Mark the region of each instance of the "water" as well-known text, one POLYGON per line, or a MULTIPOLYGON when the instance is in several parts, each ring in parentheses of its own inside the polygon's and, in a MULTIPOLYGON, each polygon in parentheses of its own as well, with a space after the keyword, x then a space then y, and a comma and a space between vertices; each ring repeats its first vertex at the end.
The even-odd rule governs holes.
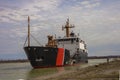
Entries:
POLYGON ((40 78, 39 80, 41 79, 42 80, 46 77, 53 76, 61 73, 62 75, 62 72, 65 72, 78 69, 79 68, 83 68, 88 66, 95 65, 101 63, 106 62, 106 59, 95 59, 93 60, 89 60, 89 63, 87 64, 81 64, 74 66, 61 67, 53 68, 47 68, 37 69, 33 69, 29 63, 28 62, 24 63, 4 63, 0 64, 0 80, 34 80, 38 78, 40 78))

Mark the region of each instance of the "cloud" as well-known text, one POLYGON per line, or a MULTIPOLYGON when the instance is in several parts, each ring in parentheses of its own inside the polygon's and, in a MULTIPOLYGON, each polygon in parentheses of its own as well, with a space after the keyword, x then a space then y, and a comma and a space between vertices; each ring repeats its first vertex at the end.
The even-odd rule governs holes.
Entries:
MULTIPOLYGON (((105 34, 101 36, 105 38, 107 35, 109 38, 109 34, 112 32, 108 30, 108 36, 107 34, 105 35, 107 29, 110 29, 111 27, 110 25, 118 24, 119 22, 119 15, 114 15, 109 13, 111 12, 107 9, 99 10, 93 9, 96 7, 100 6, 100 4, 101 4, 99 0, 88 1, 84 1, 80 2, 76 5, 73 5, 66 7, 65 11, 60 9, 57 7, 60 3, 60 1, 49 1, 45 0, 47 1, 35 1, 33 5, 32 3, 25 6, 28 10, 28 12, 37 14, 38 13, 40 14, 31 16, 31 22, 34 21, 40 21, 37 23, 35 22, 31 23, 31 26, 33 26, 32 30, 34 31, 32 32, 38 33, 40 29, 48 30, 47 29, 51 30, 52 27, 50 27, 50 25, 52 26, 56 29, 54 30, 60 31, 57 28, 62 25, 68 16, 69 18, 70 16, 72 22, 76 24, 76 27, 79 31, 81 27, 81 34, 85 34, 85 36, 90 36, 86 39, 90 41, 94 39, 94 40, 98 40, 103 32, 105 34), (89 9, 90 7, 85 7, 89 5, 91 6, 92 9, 89 9), (88 8, 87 10, 83 10, 84 8, 88 8), (53 10, 57 10, 55 13, 53 10), (84 33, 84 30, 88 32, 84 33), (64 20, 59 20, 57 19, 62 19, 64 20), (94 5, 96 5, 97 6, 92 6, 94 5), (54 12, 52 13, 51 13, 52 11, 54 12), (41 13, 42 15, 42 16, 40 15, 41 13), (44 11, 44 15, 43 13, 44 11), (58 27, 56 27, 57 25, 58 27), (83 32, 82 30, 83 28, 83 32)), ((27 16, 27 13, 24 8, 22 9, 21 10, 21 14, 25 13, 27 16)), ((101 41, 98 43, 100 44, 103 42, 101 41)), ((105 40, 104 42, 106 43, 105 40)))
POLYGON ((88 8, 93 8, 99 6, 100 6, 100 2, 98 0, 93 2, 91 1, 82 1, 81 4, 83 7, 88 8))
MULTIPOLYGON (((53 18, 49 16, 54 15, 53 17, 59 14, 64 12, 65 15, 65 11, 67 16, 68 14, 68 13, 72 8, 73 12, 74 10, 79 11, 84 7, 88 8, 92 8, 97 6, 101 3, 98 2, 90 3, 90 1, 84 1, 80 3, 80 2, 78 3, 74 1, 74 4, 76 3, 77 5, 72 5, 72 4, 69 6, 66 5, 66 8, 60 8, 63 6, 59 6, 62 4, 60 3, 65 4, 60 0, 39 0, 41 1, 37 0, 29 0, 31 1, 27 1, 24 3, 23 4, 21 0, 20 3, 22 3, 23 7, 22 5, 21 7, 16 5, 15 6, 9 5, 11 6, 5 5, 3 5, 5 6, 0 8, 2 9, 1 16, 7 16, 9 18, 7 19, 3 18, 4 17, 0 17, 2 18, 1 21, 0 22, 5 22, 5 19, 7 23, 8 21, 8 23, 12 22, 21 21, 25 20, 25 19, 28 15, 33 16, 31 17, 35 20, 42 19, 50 18, 48 17, 53 18), (67 11, 64 10, 66 9, 67 11)), ((73 14, 69 15, 69 16, 73 16, 71 15, 73 14)), ((69 2, 68 4, 70 4, 69 2)))
POLYGON ((10 8, 10 7, 6 5, 3 7, 1 7, 2 10, 0 18, 2 18, 0 22, 5 22, 5 20, 9 23, 13 21, 14 23, 14 19, 16 21, 20 21, 25 20, 25 19, 28 15, 33 16, 33 19, 43 18, 39 15, 38 14, 38 13, 49 12, 50 12, 55 9, 56 9, 57 5, 59 0, 44 0, 38 1, 40 0, 36 0, 34 1, 30 1, 26 4, 24 4, 24 5, 20 7, 16 6, 18 8, 10 8), (9 18, 7 19, 6 19, 3 17, 1 16, 5 16, 9 18), (36 16, 38 17, 35 17, 36 16))
MULTIPOLYGON (((1 41, 4 46, 0 51, 4 53, 14 52, 16 53, 18 49, 19 51, 23 52, 22 48, 20 50, 17 48, 16 51, 13 51, 15 48, 19 46, 20 48, 23 47, 24 42, 27 35, 27 19, 28 15, 30 16, 31 20, 30 27, 31 25, 31 34, 35 36, 40 43, 45 44, 47 41, 47 37, 45 37, 49 34, 54 35, 56 34, 58 38, 61 34, 63 37, 65 32, 61 30, 61 26, 65 24, 66 19, 68 18, 70 19, 70 23, 75 25, 76 27, 77 28, 73 29, 75 33, 80 33, 80 37, 87 42, 89 51, 90 51, 90 54, 98 53, 99 56, 100 51, 103 50, 102 53, 106 52, 106 55, 110 53, 108 51, 111 45, 113 45, 113 46, 111 50, 112 53, 112 49, 116 54, 120 51, 115 51, 116 45, 120 43, 119 32, 120 34, 119 27, 120 15, 119 6, 119 2, 115 1, 114 2, 110 1, 105 3, 104 2, 103 0, 71 0, 67 1, 63 0, 26 0, 24 3, 24 0, 20 0, 22 1, 13 2, 5 4, 5 1, 0 7, 1 12, 0 13, 0 43, 1 41), (16 44, 10 47, 8 46, 8 50, 6 52, 4 48, 4 47, 12 44, 16 44), (13 4, 16 3, 16 5, 13 4), (17 3, 22 3, 20 4, 17 3)), ((33 45, 37 45, 33 41, 33 45)))

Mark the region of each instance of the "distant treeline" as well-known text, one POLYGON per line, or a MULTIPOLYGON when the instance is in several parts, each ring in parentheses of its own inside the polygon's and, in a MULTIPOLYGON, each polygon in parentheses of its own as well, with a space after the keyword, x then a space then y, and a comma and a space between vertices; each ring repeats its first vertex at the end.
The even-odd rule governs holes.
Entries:
POLYGON ((24 62, 28 62, 28 60, 26 59, 19 59, 15 60, 0 60, 0 63, 11 63, 24 62))
MULTIPOLYGON (((100 59, 113 58, 120 58, 120 55, 116 55, 118 56, 114 55, 112 56, 89 56, 88 59, 100 59)), ((28 59, 18 59, 16 60, 0 60, 0 63, 11 63, 24 62, 28 62, 28 59)))
POLYGON ((100 59, 113 58, 120 58, 120 55, 113 55, 111 56, 89 56, 88 59, 100 59))

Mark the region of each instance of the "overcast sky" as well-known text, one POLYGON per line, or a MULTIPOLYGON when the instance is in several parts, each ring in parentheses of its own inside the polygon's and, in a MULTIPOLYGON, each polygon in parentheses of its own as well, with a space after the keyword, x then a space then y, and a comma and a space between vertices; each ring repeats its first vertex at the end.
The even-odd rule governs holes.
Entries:
MULTIPOLYGON (((64 25, 67 18, 71 19, 70 20, 70 23, 75 25, 75 29, 72 29, 74 32, 79 33, 81 38, 87 43, 88 53, 89 56, 94 56, 115 55, 120 55, 120 0, 0 0, 0 59, 21 59, 26 58, 26 56, 23 49, 23 45, 25 41, 27 34, 27 16, 30 16, 31 22, 31 33, 41 44, 45 44, 47 41, 47 37, 46 37, 48 34, 60 36, 64 36, 65 31, 64 33, 61 28, 63 24, 64 25)), ((37 44, 33 39, 32 41, 32 45, 33 45, 37 44)))

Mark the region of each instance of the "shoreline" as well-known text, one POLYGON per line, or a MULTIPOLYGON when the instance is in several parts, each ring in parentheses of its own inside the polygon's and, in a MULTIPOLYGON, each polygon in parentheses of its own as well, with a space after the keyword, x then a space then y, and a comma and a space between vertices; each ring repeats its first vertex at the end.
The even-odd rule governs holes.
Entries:
POLYGON ((5 63, 19 63, 30 62, 26 59, 19 59, 17 60, 0 60, 0 64, 5 63))
MULTIPOLYGON (((119 80, 120 74, 120 60, 116 60, 106 63, 101 63, 97 65, 89 66, 85 68, 81 68, 74 71, 71 71, 63 74, 52 76, 47 77, 49 78, 44 78, 44 80, 119 80)), ((42 80, 39 78, 35 79, 38 80, 42 80)))

